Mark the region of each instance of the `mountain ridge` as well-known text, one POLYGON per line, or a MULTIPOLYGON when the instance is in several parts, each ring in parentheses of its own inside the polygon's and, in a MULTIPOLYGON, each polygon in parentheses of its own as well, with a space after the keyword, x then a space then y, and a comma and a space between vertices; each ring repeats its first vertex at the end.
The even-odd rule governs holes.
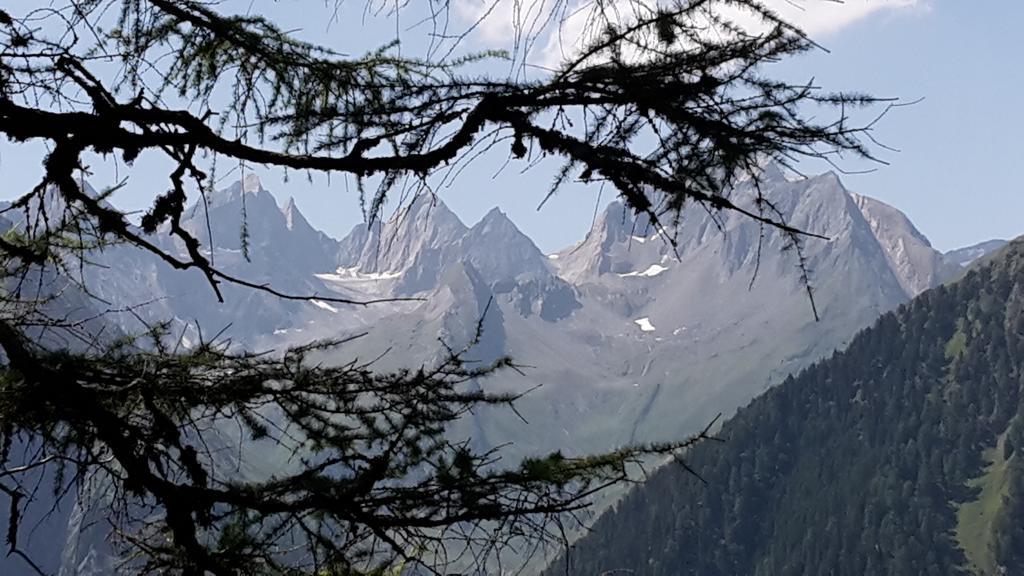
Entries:
POLYGON ((689 467, 669 466, 659 469, 596 522, 566 558, 550 565, 547 574, 592 574, 619 571, 650 575, 805 574, 981 574, 1016 574, 1024 570, 1024 535, 1018 521, 1024 510, 1024 464, 1019 449, 1024 441, 1024 391, 1019 374, 1024 373, 1024 239, 1018 239, 955 283, 939 285, 882 317, 843 350, 787 379, 737 412, 717 433, 723 443, 704 443, 682 456, 689 467), (981 504, 989 475, 1000 473, 1002 495, 981 504))

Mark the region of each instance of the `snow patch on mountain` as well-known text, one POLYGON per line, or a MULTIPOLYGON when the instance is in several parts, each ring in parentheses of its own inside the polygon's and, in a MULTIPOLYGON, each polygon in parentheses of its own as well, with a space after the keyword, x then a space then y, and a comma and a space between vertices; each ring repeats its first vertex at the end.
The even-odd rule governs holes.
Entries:
POLYGON ((363 273, 358 268, 353 267, 349 268, 338 268, 335 273, 322 273, 313 275, 316 277, 323 280, 340 283, 391 280, 401 277, 402 272, 398 271, 394 272, 375 272, 363 273))
POLYGON ((313 305, 324 310, 334 313, 338 313, 339 309, 326 302, 319 300, 314 299, 309 301, 313 305))
POLYGON ((659 264, 651 264, 648 268, 641 272, 634 271, 632 272, 617 274, 621 277, 654 277, 669 269, 668 268, 659 264))
POLYGON ((651 332, 657 330, 650 321, 649 317, 638 318, 633 322, 638 325, 641 331, 646 332, 651 332))

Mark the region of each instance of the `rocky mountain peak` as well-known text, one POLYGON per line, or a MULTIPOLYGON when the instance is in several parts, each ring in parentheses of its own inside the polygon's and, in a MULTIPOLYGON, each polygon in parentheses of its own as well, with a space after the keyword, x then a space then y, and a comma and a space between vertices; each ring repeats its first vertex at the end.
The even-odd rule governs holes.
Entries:
MULTIPOLYGON (((856 251, 875 272, 881 286, 894 279, 906 297, 912 297, 947 278, 950 272, 942 256, 900 211, 875 199, 849 192, 835 172, 788 180, 776 164, 766 163, 757 188, 749 180, 739 182, 729 197, 740 206, 753 205, 755 195, 762 194, 777 213, 768 216, 782 219, 799 229, 825 236, 827 241, 809 237, 804 239, 806 256, 812 259, 816 256, 838 258, 838 252, 856 251)), ((613 202, 604 212, 582 243, 557 255, 553 261, 563 278, 573 283, 594 281, 603 277, 641 275, 652 266, 665 266, 666 254, 684 264, 698 254, 715 254, 729 273, 749 274, 759 252, 758 245, 763 241, 761 253, 774 260, 786 254, 782 248, 791 241, 783 234, 769 227, 763 229, 749 218, 730 212, 710 212, 700 205, 690 205, 684 209, 675 227, 667 231, 677 241, 674 249, 666 248, 667 242, 642 218, 637 218, 618 202, 613 202)))
POLYGON ((448 230, 465 231, 466 227, 459 217, 453 213, 442 199, 432 194, 423 193, 416 196, 403 206, 399 207, 385 226, 400 229, 406 232, 421 231, 431 235, 431 228, 441 229, 442 233, 448 230))
POLYGON ((526 235, 497 207, 490 211, 461 238, 459 250, 490 284, 522 276, 538 277, 550 275, 547 259, 526 235))
POLYGON ((285 218, 286 227, 293 231, 297 228, 305 230, 314 230, 298 208, 293 197, 289 197, 288 201, 282 209, 282 213, 285 218))
POLYGON ((338 242, 311 227, 292 198, 281 208, 271 192, 265 188, 256 174, 248 174, 244 179, 210 195, 208 206, 200 201, 187 211, 183 226, 194 234, 211 254, 217 264, 241 277, 297 290, 308 290, 314 273, 332 272, 337 266, 338 242))
POLYGON ((518 230, 509 218, 506 213, 496 206, 489 210, 485 215, 473 228, 487 232, 506 232, 512 229, 518 230))
POLYGON ((241 183, 241 188, 244 193, 252 193, 254 194, 264 190, 260 179, 258 175, 254 173, 246 174, 241 183))
POLYGON ((358 270, 364 273, 387 274, 403 274, 403 280, 397 288, 408 294, 431 289, 435 284, 443 258, 466 232, 467 228, 455 214, 437 197, 429 194, 421 194, 399 207, 386 222, 375 221, 358 225, 341 243, 340 262, 342 266, 358 270))
POLYGON ((912 297, 937 284, 949 275, 943 256, 933 248, 927 238, 921 233, 916 228, 904 214, 895 208, 876 199, 854 193, 849 194, 865 219, 883 250, 892 269, 906 293, 912 297))
POLYGON ((213 191, 204 198, 199 198, 190 210, 186 214, 192 216, 199 214, 205 209, 215 210, 222 207, 229 207, 229 210, 236 210, 240 212, 244 203, 246 211, 255 211, 260 217, 264 217, 263 211, 270 212, 271 210, 279 212, 276 199, 270 191, 264 188, 259 177, 255 174, 250 173, 240 180, 235 181, 225 188, 213 191))

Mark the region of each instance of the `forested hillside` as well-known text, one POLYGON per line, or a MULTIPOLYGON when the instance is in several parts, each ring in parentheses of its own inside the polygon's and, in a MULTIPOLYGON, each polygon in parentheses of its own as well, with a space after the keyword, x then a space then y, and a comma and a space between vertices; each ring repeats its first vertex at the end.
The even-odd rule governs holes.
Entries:
MULTIPOLYGON (((1024 466, 1019 450, 1024 444, 1024 405, 1020 402, 1024 370, 1024 241, 1015 241, 999 258, 969 273, 958 283, 930 290, 859 334, 847 349, 785 381, 737 413, 721 430, 722 443, 703 443, 686 456, 686 462, 701 478, 674 464, 661 469, 595 524, 592 534, 575 545, 568 560, 569 574, 592 575, 622 570, 637 574, 765 575, 804 574, 1024 574, 1024 466)), ((563 558, 550 568, 552 574, 566 573, 563 558)))

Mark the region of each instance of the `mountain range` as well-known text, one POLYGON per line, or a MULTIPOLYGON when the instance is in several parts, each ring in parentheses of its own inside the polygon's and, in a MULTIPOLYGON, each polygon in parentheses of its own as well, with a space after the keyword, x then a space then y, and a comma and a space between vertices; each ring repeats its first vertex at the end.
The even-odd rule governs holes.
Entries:
MULTIPOLYGON (((436 358, 439 337, 455 348, 466 343, 486 309, 485 336, 472 353, 485 360, 507 355, 528 367, 524 374, 498 374, 481 384, 500 390, 530 391, 518 407, 530 425, 503 411, 477 413, 461 432, 487 445, 512 441, 511 456, 561 449, 586 453, 632 442, 664 440, 690 432, 720 412, 730 413, 774 382, 845 345, 849 338, 880 315, 923 291, 961 273, 961 262, 937 252, 902 213, 879 201, 847 191, 834 173, 793 181, 771 165, 762 176, 767 196, 792 224, 829 238, 805 240, 802 249, 820 319, 816 320, 801 279, 798 257, 785 236, 736 214, 709 214, 698 207, 686 210, 674 228, 658 231, 617 202, 606 207, 583 242, 546 256, 497 208, 473 226, 467 226, 436 197, 419 197, 399 209, 388 221, 358 226, 338 243, 312 230, 291 201, 277 209, 270 194, 253 178, 222 193, 210 203, 233 219, 210 212, 220 263, 239 275, 296 291, 354 299, 403 298, 423 299, 354 308, 320 302, 292 304, 264 302, 259 315, 218 311, 248 345, 268 347, 354 332, 369 333, 338 356, 378 357, 383 367, 416 365, 436 358), (243 196, 252 240, 250 263, 237 256, 243 196), (661 234, 672 234, 677 245, 668 244, 661 234)), ((212 317, 190 296, 186 309, 170 309, 181 320, 212 317)), ((734 194, 753 193, 742 185, 734 194)))
MULTIPOLYGON (((793 180, 770 164, 762 175, 760 189, 791 225, 823 236, 805 238, 798 250, 787 235, 741 216, 687 207, 673 225, 659 229, 617 201, 606 207, 582 242, 553 254, 544 254, 497 208, 473 226, 467 226, 435 196, 420 196, 404 204, 388 220, 359 225, 340 242, 312 228, 292 199, 282 204, 252 175, 190 207, 183 225, 200 239, 214 263, 228 273, 287 293, 321 296, 307 301, 290 301, 244 287, 225 285, 222 305, 198 272, 181 272, 130 246, 112 246, 94 255, 82 278, 94 297, 116 308, 133 307, 132 313, 108 316, 120 333, 138 332, 144 323, 170 321, 186 347, 215 333, 246 349, 266 349, 366 332, 331 356, 331 361, 376 357, 379 368, 415 366, 437 360, 443 342, 456 349, 468 344, 482 318, 483 336, 468 354, 481 362, 508 355, 524 369, 500 372, 476 384, 491 390, 527 392, 517 405, 520 416, 503 410, 479 410, 451 432, 486 447, 507 444, 506 459, 558 450, 571 454, 602 451, 629 443, 677 439, 702 427, 720 413, 730 414, 783 378, 844 347, 857 332, 920 293, 963 274, 966 266, 1000 246, 998 241, 943 254, 935 250, 904 214, 880 201, 848 191, 834 173, 793 180), (390 301, 364 306, 338 304, 330 298, 390 301), (804 273, 813 289, 813 311, 804 273)), ((102 572, 95 547, 82 542, 82 533, 72 530, 54 537, 68 542, 61 563, 64 575, 102 572)), ((185 250, 159 229, 152 241, 172 253, 185 250)), ((752 183, 740 183, 732 193, 738 199, 754 195, 752 183)))

